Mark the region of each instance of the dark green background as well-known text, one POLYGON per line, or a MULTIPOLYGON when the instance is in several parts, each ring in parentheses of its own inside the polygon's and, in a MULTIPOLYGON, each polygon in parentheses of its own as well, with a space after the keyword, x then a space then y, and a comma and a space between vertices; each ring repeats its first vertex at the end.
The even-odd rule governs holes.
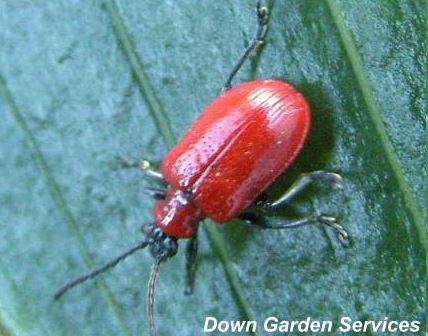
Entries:
MULTIPOLYGON (((254 32, 254 1, 161 1, 157 0, 85 1, 43 1, 5 0, 0 3, 0 322, 2 335, 145 335, 147 331, 145 312, 145 293, 151 259, 147 253, 139 253, 99 280, 74 289, 58 304, 51 301, 52 292, 64 281, 115 256, 141 239, 139 225, 152 219, 151 202, 141 189, 148 184, 137 172, 112 170, 111 159, 118 154, 159 161, 168 149, 181 136, 205 105, 217 95, 227 74, 254 32)), ((157 296, 157 319, 161 335, 200 335, 205 315, 226 319, 256 319, 260 321, 271 315, 290 320, 309 317, 338 321, 343 315, 362 320, 392 319, 425 321, 425 2, 416 0, 292 0, 266 1, 272 13, 264 50, 241 70, 235 83, 255 78, 278 78, 291 82, 305 94, 313 109, 313 124, 309 141, 295 165, 268 191, 274 199, 302 172, 323 168, 341 173, 346 181, 343 193, 321 185, 312 186, 286 210, 271 215, 273 221, 315 212, 337 215, 354 239, 352 248, 342 249, 329 230, 314 228, 280 232, 254 230, 237 221, 221 227, 209 222, 203 223, 195 296, 183 296, 183 253, 162 267, 157 296)))

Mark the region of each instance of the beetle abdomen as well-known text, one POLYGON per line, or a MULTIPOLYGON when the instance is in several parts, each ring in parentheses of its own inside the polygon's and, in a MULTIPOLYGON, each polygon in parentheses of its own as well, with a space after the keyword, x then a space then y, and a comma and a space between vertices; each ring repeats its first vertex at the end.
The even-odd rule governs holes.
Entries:
POLYGON ((274 80, 257 80, 242 84, 229 90, 215 99, 196 120, 184 137, 166 156, 162 164, 162 171, 166 180, 173 186, 187 192, 198 207, 209 217, 218 222, 225 222, 235 217, 251 203, 290 165, 303 145, 310 125, 310 109, 304 97, 289 84, 274 80))

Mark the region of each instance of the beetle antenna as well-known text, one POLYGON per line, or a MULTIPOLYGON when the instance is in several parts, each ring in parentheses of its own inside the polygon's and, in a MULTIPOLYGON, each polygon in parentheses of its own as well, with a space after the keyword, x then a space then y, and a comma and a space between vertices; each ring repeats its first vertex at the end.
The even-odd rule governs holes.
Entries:
POLYGON ((150 336, 157 336, 157 332, 154 317, 155 292, 157 280, 159 273, 160 264, 164 261, 165 257, 166 256, 162 255, 157 258, 152 266, 149 280, 148 285, 147 300, 146 302, 147 306, 147 310, 149 325, 149 330, 150 336))
POLYGON ((146 240, 141 242, 135 246, 109 262, 103 266, 91 272, 78 277, 75 279, 67 283, 57 291, 54 295, 54 301, 58 300, 69 290, 79 284, 86 281, 94 278, 100 274, 105 272, 114 267, 120 262, 137 251, 145 248, 150 241, 146 240))

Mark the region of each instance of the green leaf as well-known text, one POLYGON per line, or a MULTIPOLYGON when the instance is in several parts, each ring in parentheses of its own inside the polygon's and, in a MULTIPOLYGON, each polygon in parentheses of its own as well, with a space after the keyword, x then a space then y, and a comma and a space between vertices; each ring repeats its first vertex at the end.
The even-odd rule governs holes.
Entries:
MULTIPOLYGON (((141 239, 140 225, 152 220, 152 202, 141 190, 149 183, 137 172, 112 170, 111 163, 116 154, 160 162, 164 154, 183 134, 205 105, 218 94, 227 74, 249 42, 255 28, 254 5, 250 1, 222 2, 135 0, 131 1, 4 1, 0 3, 2 53, 0 60, 1 167, 0 212, 0 335, 146 335, 145 295, 151 258, 147 252, 137 254, 97 280, 70 291, 60 302, 52 302, 53 292, 67 280, 118 255, 141 239)), ((265 47, 239 73, 235 83, 257 78, 277 78, 291 82, 306 96, 313 109, 313 120, 310 138, 298 160, 267 192, 272 199, 280 195, 301 172, 322 169, 341 173, 346 183, 343 192, 320 185, 311 186, 285 210, 270 214, 270 220, 282 221, 315 212, 337 215, 352 237, 354 246, 343 250, 330 231, 315 227, 288 231, 253 230, 238 221, 222 226, 207 221, 202 224, 195 295, 183 296, 184 243, 178 256, 162 267, 157 292, 156 314, 160 335, 201 335, 206 315, 222 320, 259 320, 258 335, 266 334, 261 325, 267 316, 290 320, 310 318, 338 322, 344 315, 356 320, 418 320, 425 325, 425 63, 425 10, 423 1, 326 0, 266 1, 271 13, 265 47)))

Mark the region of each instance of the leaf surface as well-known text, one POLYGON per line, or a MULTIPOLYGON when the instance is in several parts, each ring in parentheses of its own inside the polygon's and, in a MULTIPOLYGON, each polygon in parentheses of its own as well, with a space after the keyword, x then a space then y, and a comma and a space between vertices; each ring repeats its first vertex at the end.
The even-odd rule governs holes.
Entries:
MULTIPOLYGON (((251 39, 256 24, 251 2, 148 1, 59 1, 51 2, 4 1, 0 5, 0 36, 3 51, 0 57, 0 135, 1 181, 0 198, 0 335, 146 335, 145 295, 151 258, 147 252, 137 254, 94 282, 74 289, 58 303, 52 302, 52 294, 64 281, 110 259, 141 239, 140 225, 152 220, 152 203, 141 189, 150 184, 137 172, 112 170, 111 161, 117 155, 148 159, 158 163, 166 152, 183 134, 205 105, 218 94, 227 74, 251 39)), ((157 292, 156 313, 160 334, 189 335, 202 334, 205 316, 215 316, 220 320, 255 319, 260 323, 256 335, 265 335, 261 324, 269 315, 288 320, 306 319, 333 320, 336 327, 344 315, 356 320, 425 320, 425 39, 425 9, 422 1, 320 0, 266 1, 271 13, 266 45, 239 73, 235 83, 257 78, 278 78, 294 84, 307 98, 314 112, 310 139, 295 164, 267 191, 270 198, 278 197, 300 173, 320 169, 338 172, 346 179, 343 192, 318 184, 310 187, 284 210, 269 214, 270 221, 284 221, 315 212, 337 215, 354 240, 352 248, 342 249, 330 231, 314 227, 288 231, 255 230, 237 221, 221 227, 207 220, 202 225, 195 295, 183 296, 184 243, 178 256, 162 267, 157 292)))

